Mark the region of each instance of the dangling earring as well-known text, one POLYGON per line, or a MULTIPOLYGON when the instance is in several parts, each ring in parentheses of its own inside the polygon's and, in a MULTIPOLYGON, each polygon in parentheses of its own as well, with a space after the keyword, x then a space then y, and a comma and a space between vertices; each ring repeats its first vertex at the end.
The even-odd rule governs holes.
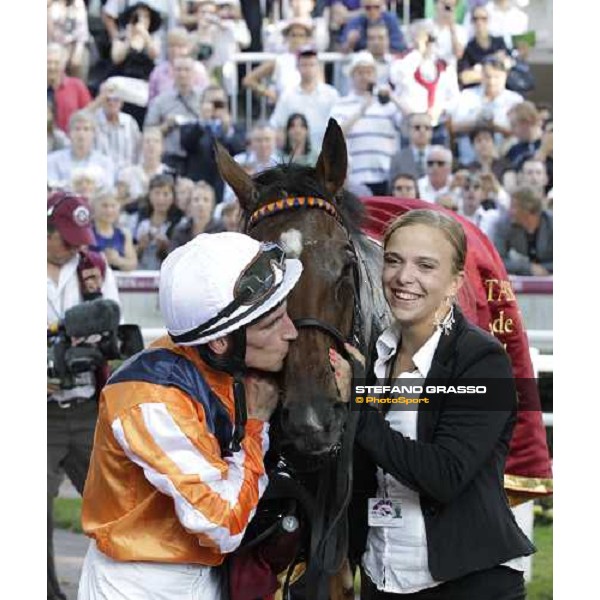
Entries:
POLYGON ((449 295, 446 299, 446 303, 449 308, 449 310, 444 318, 440 319, 436 313, 434 320, 434 326, 445 335, 449 335, 455 322, 454 307, 454 298, 449 295))

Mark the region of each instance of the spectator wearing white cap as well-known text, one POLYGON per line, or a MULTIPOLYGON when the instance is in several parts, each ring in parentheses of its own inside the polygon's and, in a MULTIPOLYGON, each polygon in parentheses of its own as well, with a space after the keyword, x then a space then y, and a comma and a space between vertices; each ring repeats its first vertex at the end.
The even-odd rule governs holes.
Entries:
POLYGON ((184 596, 213 600, 224 598, 218 566, 237 548, 268 482, 263 461, 269 446, 269 419, 277 405, 279 390, 271 375, 281 370, 290 344, 298 335, 287 313, 286 299, 300 277, 303 265, 296 259, 288 259, 277 244, 264 244, 238 233, 202 234, 175 250, 166 259, 160 272, 159 303, 168 334, 128 361, 111 379, 101 394, 99 422, 83 502, 82 523, 85 533, 93 539, 84 562, 78 600, 112 598, 114 588, 125 598, 157 598, 178 600, 184 596))
POLYGON ((70 147, 50 153, 47 157, 47 179, 53 186, 66 188, 70 187, 72 174, 75 169, 93 166, 101 168, 103 172, 102 179, 102 184, 107 190, 111 190, 115 181, 115 171, 114 164, 111 158, 93 148, 96 131, 96 123, 93 114, 85 109, 72 115, 69 122, 69 138, 71 143, 70 147))
POLYGON ((297 54, 301 48, 312 42, 313 24, 305 19, 291 19, 282 31, 286 44, 286 51, 276 55, 274 59, 265 61, 247 74, 242 81, 242 85, 265 97, 274 103, 284 91, 300 84, 300 74, 297 68, 297 54), (262 83, 264 79, 272 78, 274 83, 272 87, 262 83))
POLYGON ((354 54, 349 71, 353 89, 348 95, 343 97, 333 106, 331 117, 338 121, 346 138, 349 158, 348 180, 353 184, 366 184, 374 195, 385 195, 388 189, 387 182, 391 161, 399 146, 399 137, 401 114, 397 99, 391 95, 389 86, 375 87, 376 79, 376 64, 372 55, 365 51, 354 54))

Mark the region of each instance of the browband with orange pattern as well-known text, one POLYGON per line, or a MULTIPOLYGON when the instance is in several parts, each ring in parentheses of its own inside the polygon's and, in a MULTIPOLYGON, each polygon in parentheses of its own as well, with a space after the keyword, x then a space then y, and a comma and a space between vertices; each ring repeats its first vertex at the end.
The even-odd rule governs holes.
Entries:
POLYGON ((283 199, 276 200, 265 205, 253 212, 248 221, 248 227, 251 227, 264 218, 268 217, 283 211, 292 209, 305 207, 310 208, 318 208, 324 210, 342 223, 342 220, 336 207, 330 202, 321 198, 309 196, 307 197, 290 197, 283 199))

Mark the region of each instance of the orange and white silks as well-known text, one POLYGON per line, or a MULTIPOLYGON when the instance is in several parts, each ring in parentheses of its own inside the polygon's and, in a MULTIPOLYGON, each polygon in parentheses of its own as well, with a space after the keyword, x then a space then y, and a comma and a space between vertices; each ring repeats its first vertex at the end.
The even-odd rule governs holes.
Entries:
POLYGON ((83 497, 82 520, 84 532, 95 540, 99 551, 115 560, 202 564, 212 566, 222 564, 225 555, 237 548, 267 484, 263 458, 268 448, 268 423, 248 418, 245 437, 239 452, 231 453, 226 450, 233 428, 234 406, 232 377, 207 367, 194 348, 174 346, 168 338, 161 338, 150 348, 131 358, 109 380, 101 395, 92 457, 83 497))

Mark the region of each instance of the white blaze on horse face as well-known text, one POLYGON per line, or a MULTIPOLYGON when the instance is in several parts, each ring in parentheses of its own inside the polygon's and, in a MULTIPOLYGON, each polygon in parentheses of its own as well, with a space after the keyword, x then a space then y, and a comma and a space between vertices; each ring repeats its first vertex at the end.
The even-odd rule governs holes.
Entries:
POLYGON ((302 233, 296 229, 290 229, 280 234, 280 242, 288 258, 300 258, 303 248, 303 244, 302 233))

